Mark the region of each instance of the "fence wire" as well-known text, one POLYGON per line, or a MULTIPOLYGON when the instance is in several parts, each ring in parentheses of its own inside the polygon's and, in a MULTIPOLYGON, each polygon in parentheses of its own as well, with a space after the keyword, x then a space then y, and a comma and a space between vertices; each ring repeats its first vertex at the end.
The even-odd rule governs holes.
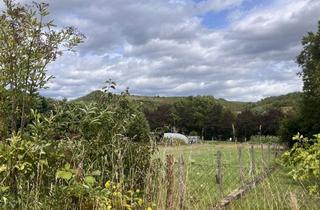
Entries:
POLYGON ((166 156, 166 160, 163 166, 163 172, 161 178, 157 177, 158 183, 156 202, 157 209, 208 209, 214 206, 222 198, 239 187, 252 180, 260 174, 265 172, 274 165, 278 152, 279 148, 274 145, 260 145, 238 144, 228 144, 221 146, 212 144, 208 144, 204 149, 203 145, 183 146, 179 150, 172 148, 165 148, 162 155, 166 156))

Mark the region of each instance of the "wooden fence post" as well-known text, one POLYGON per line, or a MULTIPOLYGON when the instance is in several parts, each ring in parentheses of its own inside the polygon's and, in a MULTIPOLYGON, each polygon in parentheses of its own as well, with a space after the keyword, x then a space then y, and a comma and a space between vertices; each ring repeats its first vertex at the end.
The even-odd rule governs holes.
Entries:
POLYGON ((250 175, 255 175, 256 171, 256 164, 255 160, 254 147, 252 144, 250 150, 251 164, 250 171, 250 175))
POLYGON ((221 157, 222 159, 221 151, 217 151, 216 158, 216 162, 217 166, 216 171, 216 182, 219 186, 220 197, 222 198, 224 196, 223 189, 223 179, 222 168, 221 157))
POLYGON ((267 159, 268 163, 268 168, 272 167, 271 166, 271 146, 272 145, 268 144, 268 149, 267 153, 268 157, 267 156, 268 161, 267 159))
POLYGON ((174 160, 173 155, 167 155, 166 158, 166 176, 167 186, 166 205, 166 209, 169 210, 173 210, 173 193, 174 177, 174 173, 173 169, 174 165, 174 160))
POLYGON ((276 159, 279 155, 279 145, 275 145, 275 157, 276 159))
POLYGON ((184 207, 185 201, 186 186, 185 183, 185 164, 183 156, 181 155, 179 159, 179 205, 178 205, 180 210, 185 209, 184 207))
POLYGON ((266 166, 265 156, 264 158, 265 155, 264 154, 264 146, 265 145, 261 144, 261 154, 262 166, 266 166))
POLYGON ((238 146, 238 155, 239 169, 240 181, 242 185, 244 182, 243 166, 242 161, 242 146, 240 143, 238 146))

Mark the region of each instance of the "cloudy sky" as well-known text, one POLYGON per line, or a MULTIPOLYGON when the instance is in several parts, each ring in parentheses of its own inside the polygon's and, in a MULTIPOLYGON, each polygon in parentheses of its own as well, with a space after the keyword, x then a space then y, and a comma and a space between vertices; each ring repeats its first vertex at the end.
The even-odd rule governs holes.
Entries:
POLYGON ((316 31, 320 13, 320 0, 93 0, 47 0, 50 4, 51 15, 59 26, 75 26, 88 37, 86 42, 77 48, 77 53, 65 55, 49 66, 49 73, 56 77, 50 84, 50 89, 43 91, 46 96, 61 98, 74 98, 88 93, 93 90, 101 88, 104 81, 110 78, 117 82, 119 92, 129 86, 130 93, 140 95, 179 96, 198 95, 210 95, 231 100, 255 101, 267 96, 278 95, 301 90, 302 84, 296 74, 299 70, 294 60, 301 49, 300 38, 309 31, 316 31))

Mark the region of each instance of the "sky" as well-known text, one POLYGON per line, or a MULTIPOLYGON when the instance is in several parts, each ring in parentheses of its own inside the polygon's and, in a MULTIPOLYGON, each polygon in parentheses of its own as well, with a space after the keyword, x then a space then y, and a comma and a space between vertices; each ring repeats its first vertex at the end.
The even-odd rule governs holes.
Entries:
MULTIPOLYGON (((77 47, 77 53, 66 53, 56 61, 48 66, 48 74, 56 76, 49 84, 49 89, 40 92, 45 96, 57 98, 67 98, 72 99, 86 94, 103 86, 105 81, 111 79, 117 83, 117 91, 122 91, 128 87, 131 94, 139 95, 162 96, 212 95, 217 98, 224 98, 229 100, 256 101, 262 98, 302 90, 302 81, 297 75, 299 68, 295 61, 296 57, 302 49, 301 39, 308 31, 316 31, 318 21, 320 17, 320 0, 133 0, 96 0, 92 1, 84 0, 46 0, 50 5, 51 16, 59 27, 70 26, 76 26, 87 38, 84 43, 77 47)), ((19 0, 24 3, 31 0, 19 0)))

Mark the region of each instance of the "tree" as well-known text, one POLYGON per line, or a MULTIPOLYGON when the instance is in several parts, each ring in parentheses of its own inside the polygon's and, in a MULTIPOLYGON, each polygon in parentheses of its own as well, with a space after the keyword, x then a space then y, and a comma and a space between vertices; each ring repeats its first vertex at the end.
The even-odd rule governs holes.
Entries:
POLYGON ((281 110, 282 109, 274 108, 269 110, 260 117, 262 118, 261 122, 262 130, 261 128, 262 135, 277 135, 279 130, 281 121, 284 117, 284 115, 281 110))
POLYGON ((188 133, 193 130, 197 131, 199 134, 199 130, 197 126, 195 126, 194 114, 193 105, 193 97, 188 97, 184 99, 181 99, 177 102, 174 105, 173 112, 174 126, 178 127, 180 130, 181 131, 185 133, 188 133))
POLYGON ((229 139, 227 138, 233 137, 233 132, 232 123, 233 125, 235 121, 235 117, 234 115, 231 111, 227 110, 226 109, 223 113, 220 125, 220 132, 222 136, 225 139, 229 139))
POLYGON ((294 145, 295 141, 293 141, 292 137, 296 135, 299 131, 301 128, 301 117, 299 113, 291 113, 285 117, 281 122, 278 134, 281 138, 282 141, 287 142, 291 148, 294 145))
POLYGON ((302 39, 303 50, 302 51, 297 58, 297 62, 302 69, 300 73, 299 73, 302 78, 303 82, 303 89, 304 93, 302 101, 301 112, 301 116, 303 120, 302 125, 302 131, 309 136, 315 133, 320 133, 320 108, 319 110, 320 104, 320 20, 318 26, 318 30, 316 33, 310 32, 302 39))
POLYGON ((144 111, 145 115, 150 125, 150 128, 153 130, 167 126, 171 126, 173 123, 172 117, 172 113, 171 108, 172 110, 172 105, 167 104, 163 104, 159 106, 154 110, 146 109, 145 107, 144 111))
POLYGON ((0 89, 5 90, 10 100, 4 101, 10 104, 9 118, 11 122, 11 131, 16 132, 20 127, 21 131, 25 127, 26 117, 29 111, 32 107, 33 99, 38 93, 39 89, 45 88, 47 83, 53 77, 47 75, 46 67, 50 63, 55 60, 66 51, 72 51, 78 44, 82 42, 85 37, 73 27, 68 27, 60 30, 56 30, 56 26, 52 20, 48 20, 48 4, 35 2, 31 5, 22 5, 11 0, 3 0, 5 8, 0 17, 0 89))
POLYGON ((237 136, 239 137, 248 139, 249 137, 258 133, 260 122, 259 124, 258 116, 254 113, 248 109, 247 109, 243 111, 237 116, 236 122, 237 132, 237 136))
POLYGON ((207 110, 204 117, 205 119, 205 123, 203 126, 206 130, 205 137, 206 139, 210 139, 213 137, 221 136, 222 128, 221 130, 222 125, 223 115, 223 108, 221 105, 217 104, 210 104, 209 107, 206 108, 207 110))

